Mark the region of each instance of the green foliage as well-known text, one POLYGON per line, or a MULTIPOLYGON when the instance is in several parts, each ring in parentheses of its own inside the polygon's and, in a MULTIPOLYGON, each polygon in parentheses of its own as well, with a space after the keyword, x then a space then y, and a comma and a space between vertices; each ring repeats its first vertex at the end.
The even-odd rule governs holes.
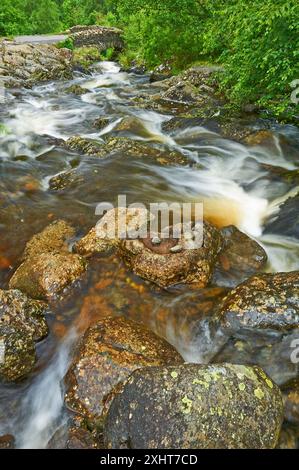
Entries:
POLYGON ((63 41, 60 41, 60 42, 56 44, 56 47, 60 49, 62 48, 66 48, 70 50, 74 50, 74 44, 72 38, 68 38, 63 41))
MULTIPOLYGON (((233 104, 238 106, 250 102, 258 102, 259 106, 274 110, 274 114, 281 115, 291 112, 294 107, 290 102, 291 89, 290 84, 294 79, 299 79, 299 0, 38 0, 1 0, 0 9, 0 35, 7 36, 18 34, 46 33, 68 28, 76 24, 99 24, 123 27, 127 48, 120 58, 124 64, 133 59, 150 67, 167 61, 175 72, 197 62, 223 63, 227 72, 220 79, 223 90, 233 104)), ((114 51, 107 51, 105 57, 112 57, 114 51)), ((72 48, 71 44, 67 43, 62 46, 72 48)))
POLYGON ((164 0, 160 3, 153 0, 118 0, 117 17, 120 24, 124 27, 127 46, 131 55, 134 50, 136 60, 152 67, 166 61, 171 64, 174 70, 182 69, 195 62, 218 62, 224 64, 227 73, 220 78, 223 90, 234 104, 239 105, 250 102, 257 102, 261 106, 272 110, 275 115, 283 115, 290 107, 291 81, 299 77, 299 0, 164 0))

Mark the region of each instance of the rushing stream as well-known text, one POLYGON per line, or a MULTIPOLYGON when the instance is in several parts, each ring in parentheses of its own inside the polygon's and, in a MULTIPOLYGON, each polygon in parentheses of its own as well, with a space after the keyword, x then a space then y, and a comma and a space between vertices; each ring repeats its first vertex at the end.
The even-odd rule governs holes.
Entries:
MULTIPOLYGON (((7 131, 0 130, 0 288, 6 288, 13 271, 20 261, 20 257, 27 241, 50 222, 59 218, 68 220, 84 234, 96 223, 95 208, 98 203, 104 201, 116 203, 118 195, 125 194, 129 203, 138 202, 148 203, 158 201, 203 202, 206 217, 219 226, 233 224, 259 242, 266 250, 268 257, 267 272, 298 270, 299 249, 297 241, 287 235, 265 232, 266 223, 277 214, 282 203, 297 192, 295 188, 278 178, 271 178, 266 165, 275 165, 288 170, 298 169, 299 133, 297 127, 273 125, 273 138, 270 145, 249 147, 221 137, 210 129, 199 126, 178 131, 171 135, 163 131, 163 123, 171 119, 173 114, 161 114, 138 107, 131 99, 148 89, 148 77, 122 72, 116 63, 103 62, 96 67, 91 75, 77 74, 74 80, 67 82, 52 82, 22 91, 16 97, 8 93, 7 100, 0 110, 0 121, 7 131), (102 159, 78 155, 54 146, 45 136, 66 140, 70 136, 79 135, 101 141, 111 133, 124 116, 135 116, 142 122, 146 132, 129 135, 134 139, 177 149, 191 160, 189 166, 165 166, 152 163, 145 158, 131 159, 119 156, 102 159), (57 192, 49 190, 50 177, 77 167, 85 177, 78 185, 65 191, 57 192), (101 116, 110 118, 111 122, 102 131, 96 131, 93 121, 101 116), (73 83, 86 89, 86 94, 78 96, 64 92, 73 83), (278 134, 285 136, 292 145, 292 151, 282 145, 278 134)), ((107 257, 107 264, 92 260, 87 280, 75 289, 71 299, 51 305, 52 312, 48 318, 51 333, 48 338, 37 345, 38 361, 32 374, 26 380, 14 385, 0 385, 0 422, 0 435, 10 433, 15 435, 17 447, 45 448, 55 431, 64 422, 63 389, 61 382, 70 362, 71 347, 77 337, 78 322, 89 294, 100 278, 122 268, 107 257)), ((158 292, 154 289, 144 295, 138 289, 132 302, 139 302, 142 317, 143 303, 146 307, 146 323, 173 343, 188 361, 200 361, 200 339, 192 337, 192 326, 182 317, 179 329, 174 324, 178 302, 188 295, 184 290, 170 298, 170 294, 158 292), (154 311, 164 303, 170 312, 167 325, 159 326, 159 317, 154 317, 154 311)), ((126 313, 121 297, 121 286, 115 285, 116 304, 126 313)), ((136 284, 143 286, 143 281, 126 272, 136 284)), ((80 318, 80 325, 88 320, 80 318)))

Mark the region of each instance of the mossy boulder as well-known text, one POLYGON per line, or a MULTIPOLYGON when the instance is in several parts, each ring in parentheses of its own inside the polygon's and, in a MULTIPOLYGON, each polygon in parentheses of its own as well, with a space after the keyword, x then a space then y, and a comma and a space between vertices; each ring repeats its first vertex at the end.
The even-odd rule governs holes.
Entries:
POLYGON ((226 364, 220 365, 207 365, 185 364, 176 366, 147 368, 135 371, 126 382, 122 391, 115 396, 110 407, 105 421, 104 434, 105 445, 109 448, 178 449, 225 448, 238 449, 274 448, 278 441, 283 415, 282 397, 278 388, 259 367, 226 364))
POLYGON ((24 294, 18 290, 0 290, 0 379, 10 381, 14 381, 25 376, 33 369, 36 359, 35 343, 46 337, 48 333, 48 329, 45 316, 47 305, 42 302, 30 299, 24 294))
POLYGON ((100 426, 102 422, 102 416, 105 406, 105 402, 115 387, 120 385, 136 369, 141 367, 183 363, 182 358, 173 347, 145 327, 133 321, 120 317, 115 318, 107 317, 97 323, 88 329, 80 342, 72 365, 66 377, 67 391, 65 401, 68 408, 83 415, 94 426, 100 426))

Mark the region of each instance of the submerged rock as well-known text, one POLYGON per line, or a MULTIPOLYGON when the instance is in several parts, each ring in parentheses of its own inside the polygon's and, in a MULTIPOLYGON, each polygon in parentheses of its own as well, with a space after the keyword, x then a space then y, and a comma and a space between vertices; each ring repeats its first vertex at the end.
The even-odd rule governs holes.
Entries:
POLYGON ((299 326, 299 271, 294 272, 271 274, 259 274, 252 277, 238 286, 227 295, 220 306, 214 321, 215 329, 220 328, 228 339, 227 343, 213 360, 216 362, 255 363, 261 366, 276 382, 281 384, 294 377, 298 374, 298 363, 292 362, 293 340, 298 340, 299 326))
POLYGON ((46 320, 44 315, 47 307, 43 302, 29 299, 27 296, 18 290, 0 290, 0 378, 9 381, 14 381, 23 377, 31 371, 36 361, 35 343, 47 336, 48 330, 46 320))
POLYGON ((224 241, 224 247, 222 250, 217 262, 212 282, 219 286, 234 287, 245 280, 252 275, 263 269, 267 260, 267 255, 264 249, 255 241, 240 231, 234 226, 228 226, 220 230, 224 241))
POLYGON ((73 363, 66 377, 67 393, 65 398, 66 404, 71 410, 79 413, 88 419, 92 426, 101 426, 105 402, 115 387, 121 384, 137 368, 167 364, 180 364, 183 360, 173 347, 142 325, 121 317, 113 318, 107 317, 88 329, 80 343, 73 363))
POLYGON ((259 367, 224 364, 220 365, 205 365, 185 364, 176 366, 147 368, 135 371, 128 379, 121 392, 114 397, 106 418, 104 430, 104 440, 108 448, 196 449, 203 448, 274 448, 278 440, 283 414, 282 397, 278 388, 259 367))
POLYGON ((60 191, 71 188, 75 188, 79 186, 84 180, 84 177, 79 173, 77 169, 72 169, 59 174, 53 177, 49 180, 49 189, 52 190, 56 191, 60 191))
POLYGON ((9 284, 10 288, 21 290, 33 298, 40 299, 47 299, 61 292, 67 286, 75 281, 83 274, 86 269, 86 261, 78 255, 69 252, 67 241, 73 237, 75 232, 73 228, 65 222, 61 220, 53 223, 47 227, 40 233, 36 235, 27 243, 23 257, 24 261, 17 269, 10 280, 9 284))
POLYGON ((2 41, 0 44, 0 74, 4 83, 8 87, 31 86, 37 82, 46 80, 67 79, 71 78, 72 74, 72 52, 67 49, 59 49, 51 45, 39 44, 18 44, 12 41, 2 41))

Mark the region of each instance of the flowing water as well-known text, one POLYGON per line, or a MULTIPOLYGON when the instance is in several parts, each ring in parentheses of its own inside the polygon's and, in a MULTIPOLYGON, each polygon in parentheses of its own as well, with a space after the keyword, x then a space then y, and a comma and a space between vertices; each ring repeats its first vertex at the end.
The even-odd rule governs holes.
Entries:
MULTIPOLYGON (((116 63, 101 62, 90 75, 78 74, 71 82, 53 82, 22 91, 16 96, 8 93, 6 101, 0 112, 0 121, 5 127, 0 126, 0 288, 6 288, 13 271, 18 264, 26 242, 49 223, 60 217, 71 222, 78 230, 78 236, 83 235, 96 223, 95 209, 98 202, 107 201, 116 204, 118 195, 126 194, 128 202, 203 202, 206 217, 219 226, 233 224, 256 240, 266 249, 268 256, 267 272, 298 270, 298 243, 282 229, 281 233, 270 233, 264 230, 269 221, 277 215, 283 202, 296 193, 297 188, 285 180, 273 176, 267 165, 274 165, 290 171, 299 167, 299 130, 293 126, 272 126, 273 136, 270 143, 250 147, 224 138, 207 127, 196 126, 168 134, 163 131, 163 123, 171 119, 176 112, 170 108, 163 114, 138 107, 132 98, 143 92, 150 92, 148 77, 122 72, 116 63), (190 165, 162 166, 144 158, 127 158, 117 155, 103 159, 78 155, 55 146, 46 136, 62 139, 75 135, 85 136, 102 142, 125 116, 135 116, 143 125, 143 131, 129 134, 129 138, 178 150, 190 159, 190 165), (51 177, 75 167, 84 178, 77 185, 61 192, 49 191, 49 181, 51 177), (70 95, 64 91, 72 84, 78 84, 87 90, 82 96, 70 95), (100 132, 93 126, 94 120, 101 116, 110 118, 110 123, 100 132)), ((180 319, 176 313, 182 304, 194 294, 185 289, 162 293, 126 271, 119 261, 108 256, 91 261, 87 277, 82 284, 75 286, 69 300, 51 303, 52 312, 48 317, 51 333, 47 339, 37 345, 38 361, 32 375, 18 384, 0 386, 0 434, 10 433, 16 436, 17 447, 44 448, 55 431, 65 420, 62 381, 71 359, 72 346, 76 340, 78 331, 87 328, 91 316, 98 317, 89 304, 106 305, 108 300, 112 302, 105 311, 111 309, 145 322, 175 345, 188 361, 200 361, 200 338, 196 337, 194 322, 180 309, 180 319), (100 285, 110 285, 106 298, 100 285), (167 320, 159 314, 167 307, 167 320), (125 296, 128 284, 132 290, 125 296)))

